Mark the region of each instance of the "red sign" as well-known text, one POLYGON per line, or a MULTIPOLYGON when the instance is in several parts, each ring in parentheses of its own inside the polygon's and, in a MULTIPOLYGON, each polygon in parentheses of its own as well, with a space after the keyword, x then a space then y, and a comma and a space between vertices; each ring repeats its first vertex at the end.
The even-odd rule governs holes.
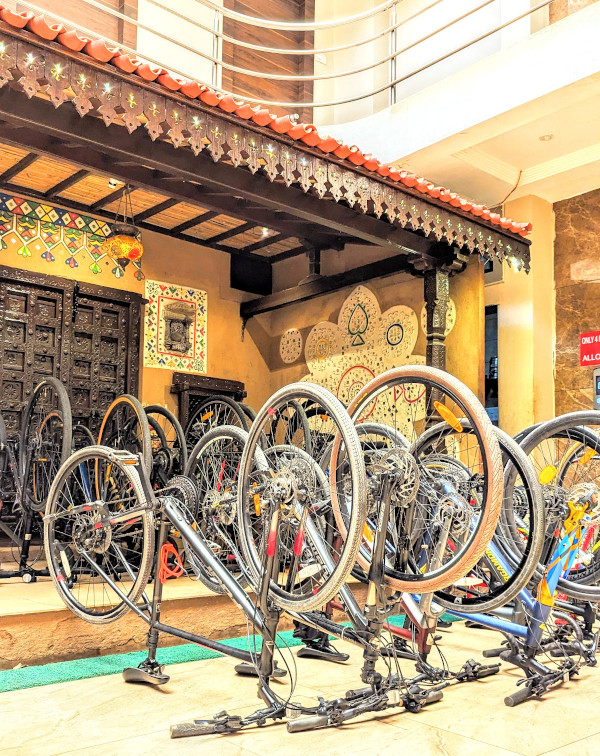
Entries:
POLYGON ((596 331, 580 334, 580 366, 591 366, 600 365, 600 331, 596 331))

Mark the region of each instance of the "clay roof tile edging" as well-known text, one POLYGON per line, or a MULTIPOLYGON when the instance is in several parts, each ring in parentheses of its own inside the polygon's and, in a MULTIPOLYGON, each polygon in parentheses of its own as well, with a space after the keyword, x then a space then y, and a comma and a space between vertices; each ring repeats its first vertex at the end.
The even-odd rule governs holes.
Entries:
POLYGON ((154 82, 168 91, 181 93, 191 99, 199 99, 206 105, 219 108, 244 120, 251 120, 260 127, 269 128, 279 134, 283 134, 294 140, 353 164, 387 179, 414 188, 420 193, 441 201, 511 232, 524 237, 532 230, 532 223, 519 223, 503 217, 483 205, 470 203, 448 189, 434 185, 426 179, 382 163, 370 154, 363 154, 359 147, 345 145, 342 141, 330 136, 322 138, 314 124, 296 123, 287 115, 271 114, 267 106, 253 106, 228 94, 221 93, 202 83, 172 74, 163 68, 145 61, 134 54, 108 45, 106 41, 100 38, 92 39, 80 33, 75 28, 67 29, 61 24, 48 21, 43 13, 37 15, 30 11, 16 13, 0 4, 0 19, 15 29, 25 29, 42 39, 55 42, 74 52, 80 52, 103 64, 111 64, 127 75, 138 76, 145 81, 154 82))

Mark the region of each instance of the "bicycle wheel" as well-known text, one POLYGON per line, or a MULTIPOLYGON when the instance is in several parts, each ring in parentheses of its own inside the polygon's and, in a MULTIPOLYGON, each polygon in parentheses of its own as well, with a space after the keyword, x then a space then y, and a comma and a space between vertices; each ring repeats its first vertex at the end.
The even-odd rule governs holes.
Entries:
POLYGON ((203 400, 191 414, 185 429, 185 437, 188 449, 192 449, 205 433, 216 426, 229 425, 240 427, 247 431, 249 426, 246 414, 234 400, 226 396, 213 396, 203 400))
MULTIPOLYGON (((216 557, 236 578, 243 585, 247 584, 240 562, 239 527, 237 517, 237 495, 239 480, 238 476, 243 450, 248 438, 248 432, 234 426, 221 426, 208 431, 195 446, 190 455, 185 474, 194 481, 198 490, 198 507, 190 513, 216 557)), ((215 593, 222 594, 227 593, 208 565, 202 562, 186 543, 186 555, 194 573, 205 586, 215 593)), ((259 447, 255 455, 257 462, 263 470, 267 470, 267 463, 259 447)))
POLYGON ((60 468, 50 491, 44 525, 45 549, 49 570, 60 596, 68 608, 78 617, 95 624, 112 622, 124 615, 130 608, 101 573, 111 578, 117 588, 132 602, 137 602, 147 584, 153 562, 155 525, 152 513, 144 507, 146 503, 141 483, 134 465, 122 463, 118 453, 108 447, 94 446, 76 451, 60 468))
POLYGON ((41 381, 35 388, 32 396, 25 409, 20 440, 20 472, 22 477, 23 503, 37 513, 44 510, 52 481, 62 463, 67 459, 71 451, 72 435, 72 418, 70 404, 67 393, 62 383, 53 376, 41 381))
MULTIPOLYGON (((409 451, 399 449, 387 458, 391 471, 404 476, 402 500, 395 502, 386 540, 386 583, 395 590, 414 591, 434 591, 455 583, 479 561, 492 537, 501 512, 503 483, 501 454, 494 429, 484 409, 473 393, 459 381, 447 373, 427 366, 409 365, 387 371, 364 386, 353 400, 348 410, 354 422, 382 422, 400 432, 411 444, 409 451), (434 451, 454 458, 459 466, 468 472, 468 477, 452 475, 448 467, 430 469, 427 464, 428 456, 434 451), (425 449, 419 449, 419 440, 427 429, 437 425, 440 429, 439 438, 429 439, 425 449), (464 428, 461 418, 469 422, 464 428)), ((368 573, 372 546, 365 537, 357 558, 360 567, 368 573)), ((340 504, 345 502, 334 497, 334 510, 338 526, 343 535, 345 517, 340 504)))
POLYGON ((364 462, 357 433, 343 406, 332 394, 322 387, 302 382, 282 388, 271 397, 258 413, 243 451, 240 468, 237 505, 243 556, 255 589, 260 585, 265 553, 275 554, 275 562, 282 568, 269 585, 270 598, 281 608, 293 611, 306 611, 321 607, 337 594, 353 567, 356 559, 366 512, 366 487, 364 462), (326 514, 331 505, 332 491, 331 474, 325 499, 319 481, 318 464, 299 447, 292 464, 281 467, 273 460, 265 471, 257 468, 255 457, 264 428, 269 426, 271 416, 307 399, 318 405, 334 425, 339 440, 329 468, 338 470, 337 481, 345 503, 347 537, 344 541, 337 533, 329 533, 322 528, 327 522, 326 514))
POLYGON ((85 426, 81 424, 78 424, 73 427, 72 451, 74 451, 89 446, 95 445, 95 440, 91 431, 85 426))
POLYGON ((535 470, 542 487, 546 510, 547 523, 547 537, 536 579, 541 577, 543 566, 547 562, 564 532, 563 525, 573 503, 584 502, 588 505, 582 521, 583 531, 573 565, 568 575, 563 575, 558 582, 558 591, 574 599, 596 601, 600 599, 600 586, 593 585, 600 579, 600 539, 598 531, 597 519, 600 507, 600 414, 596 411, 580 411, 567 414, 541 424, 532 431, 521 443, 535 470))
MULTIPOLYGON (((446 608, 469 612, 489 612, 512 601, 529 582, 540 561, 546 531, 545 510, 541 487, 534 470, 525 453, 511 437, 499 429, 495 428, 501 450, 504 467, 504 496, 502 510, 494 536, 478 563, 455 584, 435 593, 435 601, 446 608)), ((454 467, 452 474, 468 479, 468 470, 461 468, 453 457, 432 456, 428 460, 429 465, 454 467)), ((460 420, 466 427, 466 420, 460 420)), ((430 429, 433 436, 436 429, 430 429)))
POLYGON ((138 399, 133 396, 125 394, 114 400, 107 410, 99 430, 98 445, 105 446, 118 450, 128 451, 137 455, 141 454, 145 470, 150 475, 152 468, 152 445, 149 424, 144 410, 138 399))
POLYGON ((306 414, 300 403, 291 401, 284 407, 279 409, 270 416, 270 422, 265 427, 264 431, 267 438, 268 448, 280 445, 291 445, 295 447, 304 449, 310 455, 312 451, 311 432, 306 414))
MULTIPOLYGON (((184 433, 179 421, 171 411, 159 405, 150 405, 145 407, 146 416, 153 418, 162 431, 160 436, 162 452, 161 467, 167 477, 183 474, 187 463, 188 456, 184 433), (162 446, 163 437, 166 443, 162 446)), ((153 449, 155 444, 155 439, 153 439, 153 449)))

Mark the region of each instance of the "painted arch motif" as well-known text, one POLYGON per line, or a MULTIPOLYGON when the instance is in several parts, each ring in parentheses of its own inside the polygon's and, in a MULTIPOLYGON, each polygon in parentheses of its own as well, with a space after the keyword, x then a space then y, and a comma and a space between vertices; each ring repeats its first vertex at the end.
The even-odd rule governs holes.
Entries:
MULTIPOLYGON (((375 376, 393 367, 408 364, 425 364, 425 356, 414 353, 419 331, 419 319, 415 311, 405 305, 396 305, 382 312, 375 294, 365 286, 358 286, 347 298, 341 307, 337 322, 323 321, 316 324, 307 336, 305 346, 305 358, 309 372, 302 380, 316 383, 327 388, 338 397, 344 405, 348 405, 365 384, 375 376)), ((386 401, 376 401, 370 411, 370 420, 393 425, 401 432, 408 429, 408 405, 414 420, 414 404, 423 405, 420 411, 425 412, 424 398, 405 395, 401 391, 391 398, 386 395, 386 401)), ((456 317, 454 303, 449 306, 448 333, 454 325, 456 317)))

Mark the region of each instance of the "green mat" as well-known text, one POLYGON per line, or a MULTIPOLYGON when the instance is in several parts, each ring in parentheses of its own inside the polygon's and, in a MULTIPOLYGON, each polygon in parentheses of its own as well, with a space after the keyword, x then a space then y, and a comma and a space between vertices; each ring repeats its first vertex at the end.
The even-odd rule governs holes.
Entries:
MULTIPOLYGON (((137 667, 147 656, 147 651, 138 651, 48 664, 36 666, 0 671, 0 692, 7 692, 16 690, 121 673, 125 667, 137 667)), ((156 656, 159 663, 168 665, 217 658, 224 655, 217 652, 206 649, 194 644, 187 644, 178 646, 159 648, 156 656)), ((244 636, 220 641, 225 645, 240 649, 249 650, 249 643, 252 650, 260 650, 263 641, 260 636, 244 636)), ((296 646, 302 644, 301 640, 293 638, 292 631, 286 631, 278 634, 278 646, 296 646)))
MULTIPOLYGON (((0 671, 0 692, 5 692, 65 682, 121 673, 125 667, 137 667, 146 657, 146 651, 138 651, 48 664, 0 671)), ((159 663, 167 665, 217 658, 223 655, 194 644, 186 644, 178 646, 159 648, 157 655, 159 663)), ((244 636, 220 641, 226 645, 235 648, 247 650, 260 650, 262 642, 261 636, 244 636)), ((278 634, 278 647, 291 647, 301 645, 302 641, 293 637, 293 631, 285 631, 278 634)), ((389 619, 390 624, 402 624, 405 616, 396 616, 389 619)), ((452 622, 461 620, 445 613, 443 619, 452 622)))

